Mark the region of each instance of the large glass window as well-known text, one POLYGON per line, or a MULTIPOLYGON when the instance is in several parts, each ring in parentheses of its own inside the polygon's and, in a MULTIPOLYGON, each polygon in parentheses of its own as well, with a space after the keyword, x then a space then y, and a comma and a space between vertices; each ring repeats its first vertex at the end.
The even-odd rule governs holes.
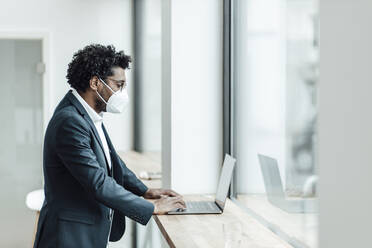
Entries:
POLYGON ((317 112, 316 93, 318 81, 319 49, 318 31, 319 27, 317 0, 232 0, 232 89, 231 102, 232 137, 231 142, 233 155, 237 158, 237 166, 234 181, 233 193, 237 200, 258 216, 264 222, 279 233, 293 245, 299 247, 304 246, 317 247, 317 212, 316 187, 318 179, 317 174, 317 112), (259 159, 258 154, 264 155, 259 159))

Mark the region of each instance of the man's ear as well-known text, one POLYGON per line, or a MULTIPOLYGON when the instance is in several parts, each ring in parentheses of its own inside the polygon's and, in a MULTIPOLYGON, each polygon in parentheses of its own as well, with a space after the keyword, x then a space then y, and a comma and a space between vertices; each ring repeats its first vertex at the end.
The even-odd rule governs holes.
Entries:
POLYGON ((90 88, 94 91, 98 90, 98 88, 99 80, 97 76, 93 76, 90 80, 90 82, 89 80, 90 88))

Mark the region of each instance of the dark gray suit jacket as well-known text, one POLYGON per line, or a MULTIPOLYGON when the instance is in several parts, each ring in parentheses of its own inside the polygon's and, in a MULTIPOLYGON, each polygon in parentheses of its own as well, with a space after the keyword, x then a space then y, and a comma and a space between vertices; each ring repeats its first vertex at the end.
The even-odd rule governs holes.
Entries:
POLYGON ((116 241, 121 238, 125 230, 125 216, 145 225, 151 217, 154 209, 153 204, 140 197, 146 192, 147 188, 127 167, 117 154, 108 136, 106 131, 103 127, 111 154, 112 168, 110 172, 104 153, 103 147, 96 129, 87 112, 70 90, 57 107, 48 125, 45 136, 43 154, 43 164, 45 184, 45 200, 40 214, 34 248, 60 247, 67 248, 83 248, 87 247, 102 248, 106 247, 112 222, 110 241, 116 241), (110 208, 114 210, 114 215, 110 216, 110 208))

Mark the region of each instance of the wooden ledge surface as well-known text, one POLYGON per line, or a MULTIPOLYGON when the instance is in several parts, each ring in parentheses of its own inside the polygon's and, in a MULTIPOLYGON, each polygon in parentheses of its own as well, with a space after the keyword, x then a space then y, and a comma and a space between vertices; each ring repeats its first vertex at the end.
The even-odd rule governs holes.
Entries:
POLYGON ((263 218, 274 226, 282 231, 291 238, 300 242, 306 246, 313 248, 318 248, 318 239, 319 215, 316 213, 289 213, 271 204, 267 199, 265 195, 250 194, 248 195, 238 195, 238 200, 251 210, 263 218))
MULTIPOLYGON (((291 247, 288 243, 284 241, 265 227, 255 219, 227 198, 226 205, 223 214, 193 215, 161 215, 153 216, 170 247, 185 248, 194 247, 211 248, 236 247, 240 240, 240 247, 274 248, 291 247)), ((185 201, 209 200, 213 200, 213 197, 184 195, 185 201)))
MULTIPOLYGON (((185 248, 199 247, 206 248, 233 247, 241 239, 240 247, 261 248, 292 248, 289 244, 281 239, 276 235, 239 207, 228 199, 223 214, 203 215, 154 215, 154 219, 164 237, 167 241, 170 247, 185 248)), ((161 170, 160 153, 146 153, 144 154, 132 151, 120 153, 119 154, 130 169, 138 176, 141 171, 146 171, 157 172, 161 170)), ((208 200, 213 201, 212 196, 205 196, 187 195, 183 197, 187 201, 208 200)), ((142 180, 148 187, 155 188, 161 187, 161 180, 142 180)))

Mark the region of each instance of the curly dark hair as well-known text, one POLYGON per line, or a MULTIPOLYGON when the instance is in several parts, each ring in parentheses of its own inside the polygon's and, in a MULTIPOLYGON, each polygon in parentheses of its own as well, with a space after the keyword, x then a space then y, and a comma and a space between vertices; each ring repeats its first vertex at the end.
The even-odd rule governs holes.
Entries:
POLYGON ((113 76, 112 68, 116 67, 120 67, 124 69, 129 69, 129 64, 131 61, 131 56, 125 55, 123 51, 116 52, 115 47, 112 45, 105 46, 97 44, 91 44, 78 51, 74 54, 71 62, 69 63, 66 77, 70 86, 74 88, 78 91, 85 92, 89 85, 90 79, 94 76, 98 76, 104 79, 109 76, 113 76))

